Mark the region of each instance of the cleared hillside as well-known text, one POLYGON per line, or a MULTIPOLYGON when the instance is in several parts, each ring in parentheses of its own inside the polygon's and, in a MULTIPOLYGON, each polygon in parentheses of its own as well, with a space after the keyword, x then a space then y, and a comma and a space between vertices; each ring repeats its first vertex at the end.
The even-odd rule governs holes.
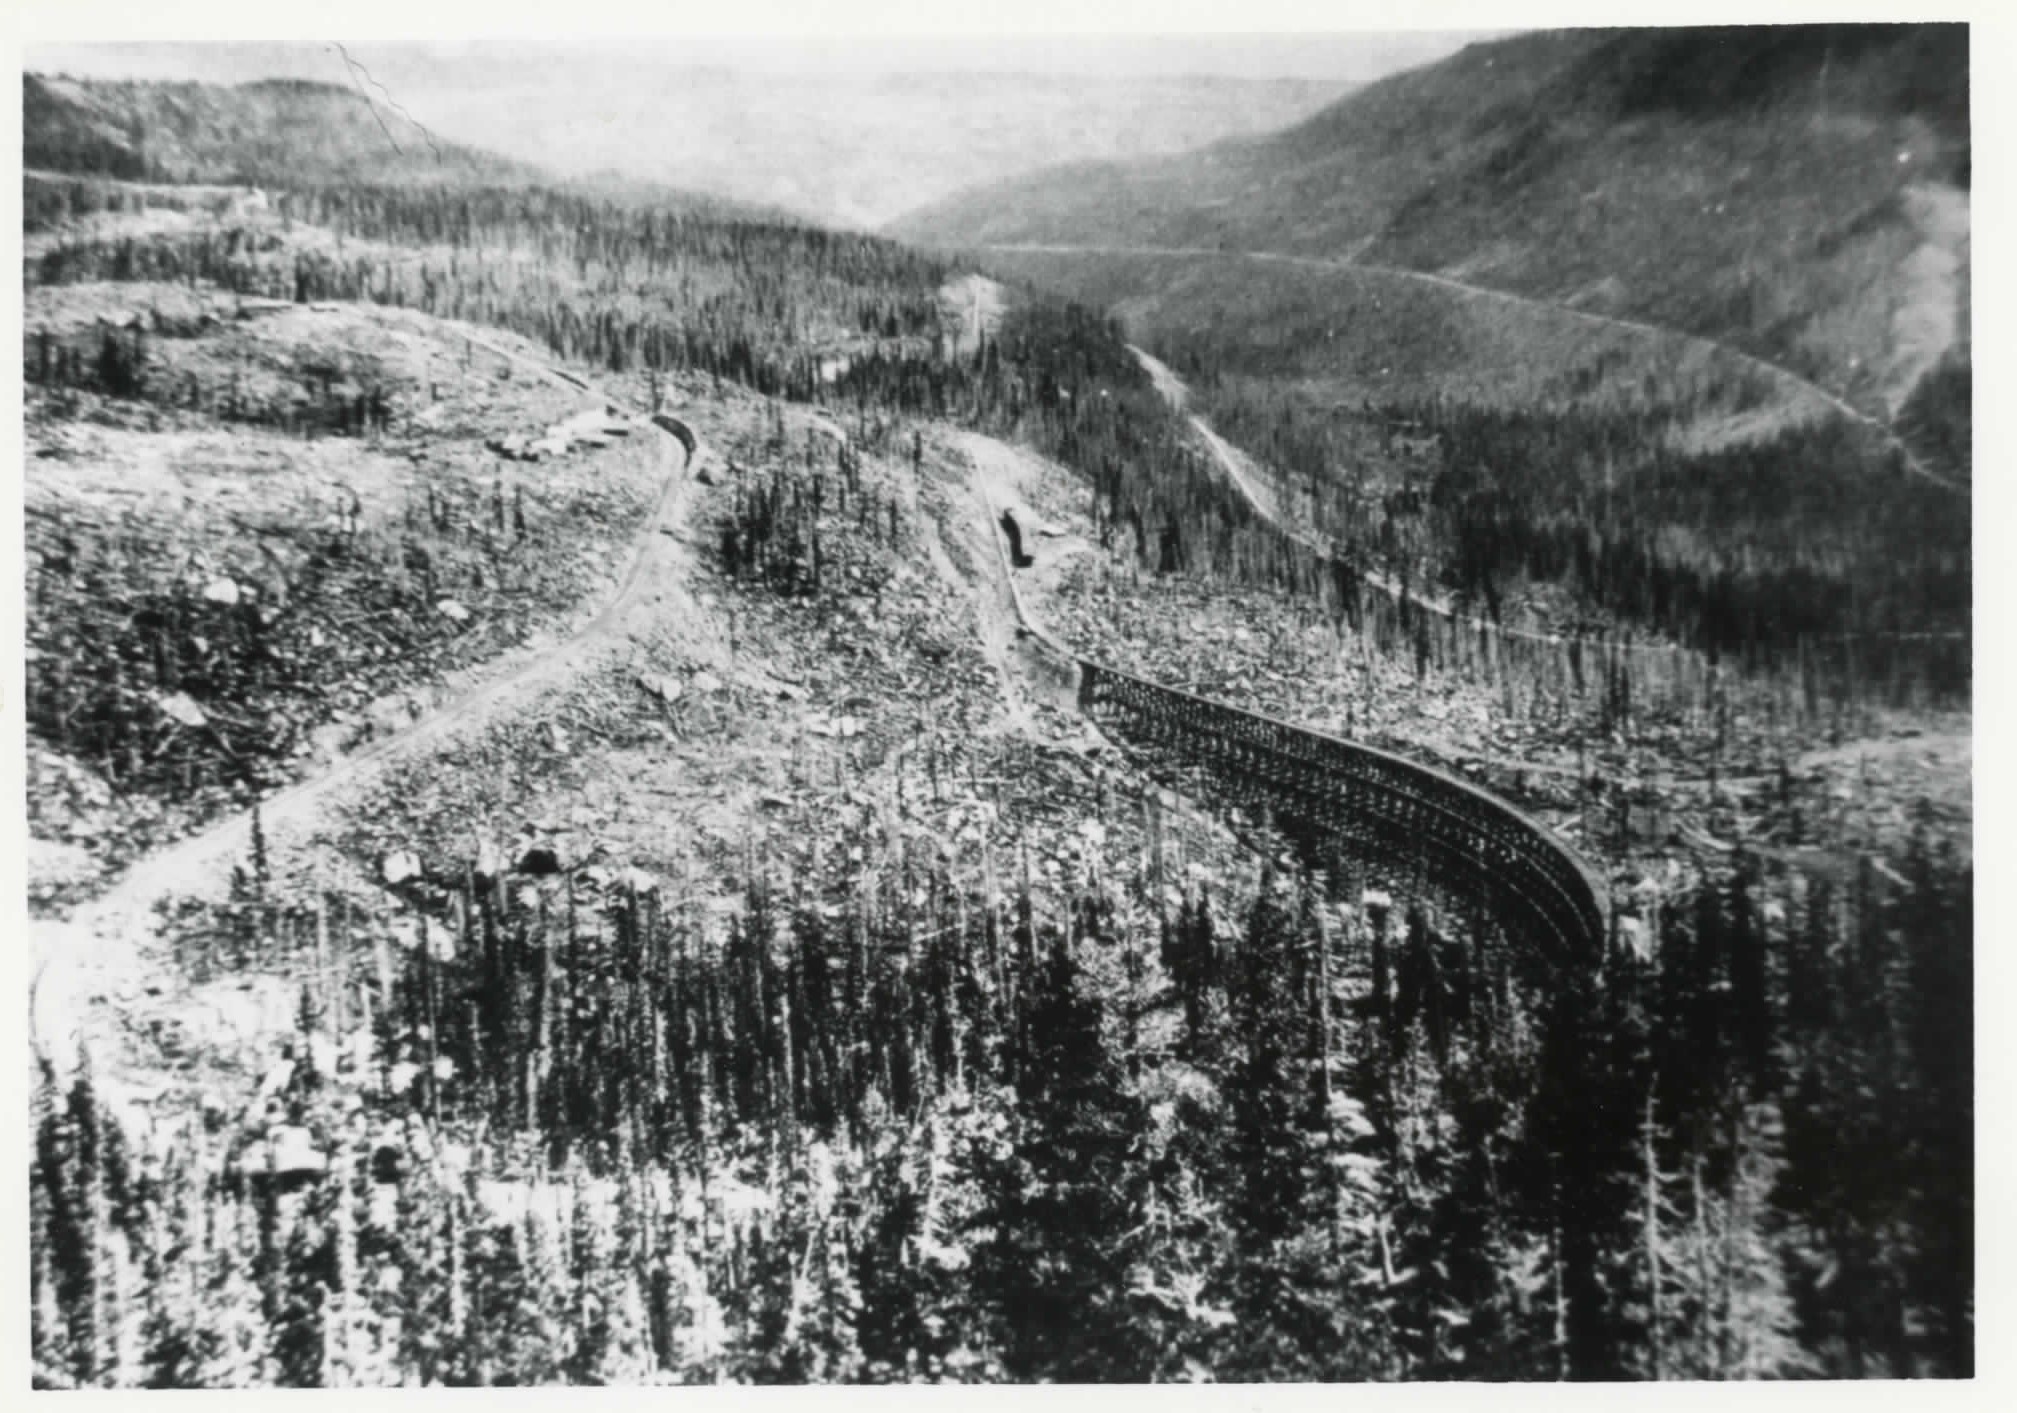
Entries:
POLYGON ((1964 26, 1807 26, 1535 34, 1468 48, 1447 61, 1372 84, 1284 133, 1152 162, 1071 166, 974 192, 896 223, 902 237, 955 246, 1019 244, 1272 250, 1429 272, 1713 337, 1787 365, 1879 416, 1894 416, 1929 369, 1964 357, 1968 340, 1968 35, 1964 26))

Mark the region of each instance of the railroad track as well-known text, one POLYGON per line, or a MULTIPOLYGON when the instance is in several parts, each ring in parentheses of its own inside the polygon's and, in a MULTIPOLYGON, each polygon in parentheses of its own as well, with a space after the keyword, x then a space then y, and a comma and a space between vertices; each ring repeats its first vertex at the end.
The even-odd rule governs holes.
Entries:
POLYGON ((989 496, 986 511, 1019 630, 1046 667, 1076 680, 1077 705, 1110 736, 1147 755, 1203 767, 1218 792, 1247 807, 1263 807, 1279 829, 1318 862, 1337 849, 1365 868, 1367 878, 1438 898, 1489 918, 1558 965, 1595 967, 1603 956, 1610 925, 1609 888, 1602 876, 1554 831, 1508 802, 1453 773, 1386 751, 1157 683, 1067 647, 1038 622, 1020 590, 1000 522, 1001 507, 989 496))

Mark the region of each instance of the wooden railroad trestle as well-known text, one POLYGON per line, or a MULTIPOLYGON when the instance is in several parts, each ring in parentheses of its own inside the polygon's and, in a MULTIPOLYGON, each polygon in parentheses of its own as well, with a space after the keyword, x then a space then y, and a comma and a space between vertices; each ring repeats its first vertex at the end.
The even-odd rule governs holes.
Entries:
POLYGON ((1018 620, 1038 659, 1063 680, 1076 676, 1078 707, 1114 735, 1145 747, 1173 751, 1185 762, 1205 767, 1234 802, 1266 805, 1278 826, 1319 863, 1333 848, 1379 879, 1491 919, 1511 940, 1528 942, 1544 960, 1559 965, 1598 968, 1605 954, 1610 918, 1608 891, 1598 874, 1547 826, 1457 775, 1386 751, 1171 688, 1073 652, 1043 629, 1025 604, 1002 534, 993 537, 1018 620))
POLYGON ((1153 750, 1173 750, 1210 771, 1237 802, 1265 805, 1284 832, 1309 849, 1333 848, 1369 869, 1369 876, 1485 913, 1512 937, 1529 940, 1556 963, 1596 965, 1602 958, 1608 923, 1606 892, 1594 871, 1547 827, 1466 780, 1404 757, 1151 682, 1091 659, 1077 658, 1080 707, 1117 736, 1153 750))

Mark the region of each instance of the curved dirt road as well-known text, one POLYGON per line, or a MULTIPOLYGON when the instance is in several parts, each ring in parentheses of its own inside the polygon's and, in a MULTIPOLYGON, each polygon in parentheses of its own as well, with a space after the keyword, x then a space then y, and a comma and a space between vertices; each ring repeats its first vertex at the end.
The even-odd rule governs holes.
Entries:
MULTIPOLYGON (((77 1045, 100 1034, 98 997, 139 982, 154 904, 171 889, 211 880, 250 851, 252 811, 246 809, 135 864, 104 893, 79 907, 66 921, 39 921, 30 928, 36 953, 30 999, 31 1040, 61 1068, 74 1061, 77 1045)), ((668 533, 683 521, 693 466, 705 449, 690 454, 675 433, 661 425, 656 430, 667 462, 678 452, 681 464, 667 467, 664 486, 632 544, 629 566, 609 600, 591 620, 566 639, 442 705, 411 727, 375 741, 336 762, 324 773, 279 790, 258 804, 263 827, 270 835, 306 820, 329 797, 381 765, 483 720, 498 709, 555 681, 621 624, 645 593, 681 562, 683 550, 668 533)), ((636 410, 574 375, 465 331, 471 345, 637 416, 636 410)))
POLYGON ((1899 454, 1907 471, 1956 495, 1971 495, 1969 488, 1927 468, 1889 425, 1851 405, 1841 397, 1784 366, 1707 337, 1631 319, 1595 313, 1494 288, 1472 284, 1446 276, 1398 267, 1370 265, 1349 260, 1266 251, 1243 251, 1185 247, 1076 246, 1070 245, 995 243, 969 248, 982 252, 1103 256, 1162 256, 1192 258, 1242 259, 1322 270, 1362 272, 1413 281, 1516 307, 1545 310, 1597 326, 1659 335, 1718 350, 1767 377, 1783 381, 1824 402, 1834 411, 1873 432, 1899 454))
MULTIPOLYGON (((1210 450, 1220 467, 1257 513, 1290 538, 1320 554, 1329 554, 1319 538, 1281 513, 1272 489, 1244 453, 1224 440, 1200 415, 1188 412, 1189 389, 1175 372, 1139 347, 1127 345, 1162 397, 1181 415, 1210 450)), ((1811 750, 1794 760, 1795 767, 1804 772, 1840 757, 1881 756, 1968 743, 1969 736, 1937 732, 1929 737, 1907 741, 1861 741, 1842 747, 1811 750)), ((1530 773, 1581 779, 1589 773, 1570 765, 1499 756, 1471 750, 1445 739, 1415 738, 1414 746, 1429 753, 1530 773)), ((1464 626, 1515 639, 1556 644, 1565 641, 1557 635, 1497 625, 1475 617, 1460 615, 1454 603, 1415 592, 1408 596, 1413 603, 1446 619, 1455 618, 1464 626)), ((1770 774, 1668 779, 1666 788, 1733 788, 1771 784, 1779 777, 1770 774)), ((1707 664, 1693 649, 1658 644, 1627 642, 1611 644, 1612 649, 1681 656, 1707 664)), ((1359 570, 1361 579, 1397 601, 1401 596, 1401 586, 1375 570, 1359 570)), ((1967 636, 1957 633, 1898 633, 1900 639, 1949 639, 1967 636)), ((1751 845, 1751 851, 1784 859, 1794 858, 1793 852, 1751 845)), ((1711 842, 1711 846, 1727 851, 1736 846, 1711 842)))
MULTIPOLYGON (((1318 536, 1282 512, 1272 486, 1256 470, 1246 454, 1223 439, 1200 415, 1186 412, 1189 391, 1175 372, 1140 348, 1128 344, 1129 352, 1138 360, 1162 396, 1186 419, 1193 432, 1204 442, 1216 462, 1258 515, 1287 537, 1327 560, 1333 549, 1318 536)), ((1503 638, 1560 646, 1573 641, 1558 634, 1507 626, 1462 613, 1452 601, 1429 594, 1419 587, 1407 589, 1398 581, 1369 567, 1354 570, 1361 580, 1397 602, 1403 599, 1438 617, 1503 638)), ((1651 643, 1616 641, 1604 645, 1605 649, 1671 657, 1677 653, 1699 658, 1692 650, 1651 643)))

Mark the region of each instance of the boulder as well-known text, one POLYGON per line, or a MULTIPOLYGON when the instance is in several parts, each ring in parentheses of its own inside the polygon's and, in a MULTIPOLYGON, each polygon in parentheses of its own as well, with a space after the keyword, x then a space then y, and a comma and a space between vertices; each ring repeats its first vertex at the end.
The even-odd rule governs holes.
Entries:
POLYGON ((257 1144, 246 1152, 241 1161, 241 1168, 247 1175, 280 1179, 320 1176, 328 1170, 329 1160, 316 1144, 308 1129, 296 1125, 285 1125, 272 1130, 263 1144, 257 1144))
POLYGON ((164 714, 184 726, 199 728, 207 725, 207 717, 199 705, 185 693, 177 693, 155 696, 154 705, 164 714))
POLYGON ((668 704, 677 702, 684 693, 684 685, 677 679, 660 674, 642 674, 636 680, 641 689, 668 704))

